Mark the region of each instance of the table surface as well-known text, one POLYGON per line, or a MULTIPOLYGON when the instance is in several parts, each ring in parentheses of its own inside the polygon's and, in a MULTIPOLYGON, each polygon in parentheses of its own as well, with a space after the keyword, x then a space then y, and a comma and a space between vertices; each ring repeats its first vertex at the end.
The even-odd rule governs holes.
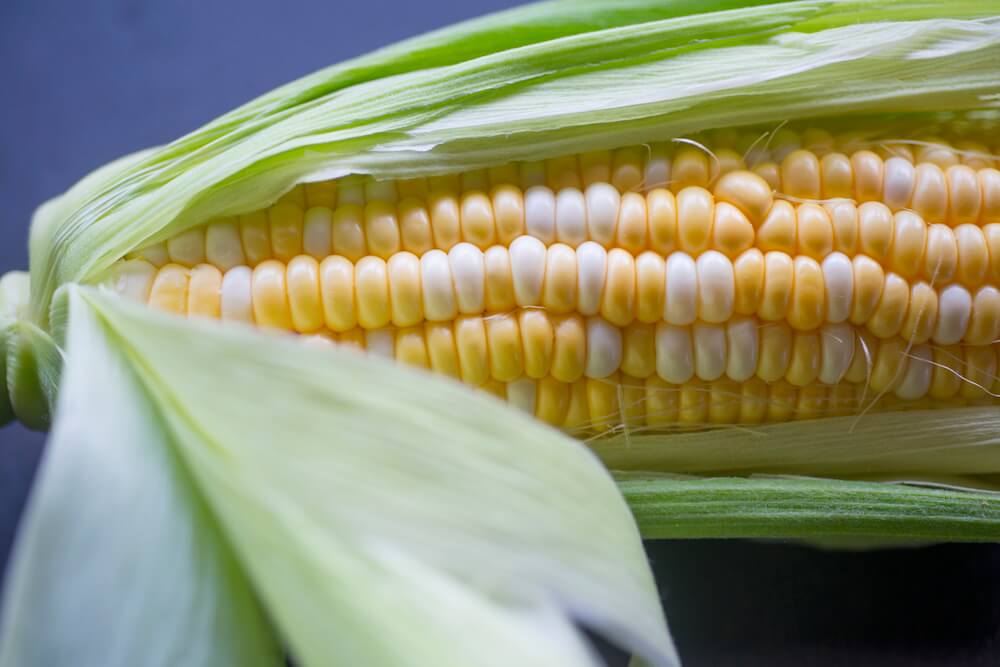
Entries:
MULTIPOLYGON (((82 4, 55 0, 4 0, 0 10, 0 176, 0 273, 27 265, 27 226, 33 209, 95 167, 131 151, 169 141, 266 90, 318 68, 426 30, 513 4, 502 0, 445 1, 370 0, 364 3, 239 1, 95 0, 82 4)), ((928 548, 857 553, 820 551, 793 544, 734 541, 661 541, 648 545, 674 635, 687 665, 994 665, 1000 656, 1000 547, 981 545, 943 545, 928 548)), ((45 437, 14 425, 0 429, 0 565, 2 569, 45 437)))

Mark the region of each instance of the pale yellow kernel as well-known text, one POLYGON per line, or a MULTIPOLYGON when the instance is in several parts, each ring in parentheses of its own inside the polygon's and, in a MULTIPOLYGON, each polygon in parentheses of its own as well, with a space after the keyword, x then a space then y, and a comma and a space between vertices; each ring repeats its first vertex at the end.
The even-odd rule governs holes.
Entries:
POLYGON ((674 194, 665 188, 657 188, 650 191, 647 195, 647 208, 650 245, 652 249, 664 256, 677 249, 678 245, 677 212, 676 200, 674 194))
POLYGON ((303 184, 307 208, 316 207, 324 207, 332 210, 336 207, 337 195, 337 180, 328 180, 303 184))
POLYGON ((990 345, 1000 340, 1000 290, 994 286, 983 286, 974 295, 970 320, 964 341, 971 345, 990 345))
POLYGON ((937 293, 928 283, 921 281, 914 284, 911 289, 906 317, 900 331, 900 336, 905 340, 914 344, 919 344, 927 342, 933 333, 938 313, 938 300, 937 293))
POLYGON ((780 191, 781 187, 781 176, 780 168, 775 162, 764 162, 753 166, 752 172, 759 176, 765 180, 773 191, 780 191))
POLYGON ((949 224, 954 226, 966 223, 976 223, 979 217, 982 201, 979 182, 977 174, 971 167, 964 165, 955 165, 947 168, 946 175, 949 192, 949 224))
POLYGON ((270 227, 270 233, 271 247, 275 258, 286 263, 296 256, 302 253, 303 223, 304 212, 300 205, 291 201, 281 201, 268 211, 270 227))
POLYGON ((795 254, 797 245, 797 218, 794 206, 787 201, 779 200, 774 202, 767 216, 757 231, 757 245, 763 252, 776 251, 795 254))
POLYGON ((546 254, 546 267, 543 281, 542 304, 548 311, 558 314, 568 313, 576 309, 577 297, 577 265, 576 252, 570 247, 564 244, 556 243, 549 247, 546 254))
POLYGON ((532 187, 547 185, 547 180, 546 165, 544 161, 520 162, 519 169, 519 182, 522 190, 526 190, 532 187))
POLYGON ((907 363, 906 342, 897 337, 880 340, 871 371, 870 380, 871 390, 877 394, 892 391, 903 379, 906 373, 907 363))
POLYGON ((387 326, 391 320, 391 312, 389 302, 389 288, 386 262, 381 258, 373 255, 369 255, 361 259, 355 266, 355 300, 357 305, 358 323, 363 329, 375 329, 387 326))
POLYGON ((424 200, 429 192, 429 185, 426 177, 415 177, 411 178, 401 179, 397 182, 397 189, 400 200, 407 199, 407 198, 424 200))
POLYGON ((878 340, 868 329, 856 329, 854 335, 855 346, 851 362, 843 378, 844 382, 850 383, 860 386, 862 394, 857 397, 859 403, 864 396, 869 380, 872 366, 878 347, 878 340))
MULTIPOLYGON (((490 378, 490 358, 487 340, 486 323, 482 317, 476 316, 460 316, 455 320, 454 331, 454 342, 450 343, 457 353, 457 360, 461 378, 464 382, 477 386, 482 384, 490 378)), ((431 354, 432 368, 443 362, 450 363, 450 359, 438 359, 436 364, 434 354, 431 354)), ((445 341, 442 335, 441 340, 435 343, 442 348, 439 352, 444 353, 450 352, 445 346, 445 341)), ((439 326, 448 326, 443 324, 439 326)))
POLYGON ((786 127, 782 127, 775 131, 769 142, 771 152, 775 160, 782 161, 791 153, 802 148, 802 142, 801 137, 796 130, 786 127))
POLYGON ((399 226, 396 215, 396 208, 394 203, 376 200, 367 203, 364 210, 365 224, 365 232, 369 253, 385 260, 400 250, 401 243, 399 226))
POLYGON ((635 316, 636 274, 634 257, 624 249, 614 248, 608 252, 607 269, 604 289, 602 294, 600 313, 606 320, 618 326, 624 326, 631 322, 635 316))
POLYGON ((949 284, 954 276, 958 266, 958 249, 957 240, 953 229, 943 224, 938 223, 929 226, 928 228, 923 270, 923 276, 934 285, 949 284))
POLYGON ((391 320, 393 325, 399 327, 406 327, 413 326, 424 320, 422 301, 421 272, 419 258, 412 253, 403 251, 395 254, 387 261, 387 267, 389 286, 389 298, 391 310, 391 320))
POLYGON ((512 185, 503 185, 495 187, 492 193, 492 205, 495 217, 497 239, 501 244, 508 245, 517 237, 524 234, 525 224, 525 214, 523 193, 519 188, 512 185))
POLYGON ((989 148, 986 144, 966 139, 955 142, 955 148, 962 152, 958 156, 962 164, 969 166, 974 170, 978 170, 992 167, 991 153, 989 148))
POLYGON ((341 205, 333 214, 331 239, 333 253, 344 257, 352 262, 356 262, 368 254, 365 237, 363 209, 355 204, 341 205))
POLYGON ((636 258, 637 319, 643 322, 650 323, 658 322, 662 317, 664 307, 666 266, 664 257, 656 252, 652 251, 645 251, 636 258))
POLYGON ((750 315, 756 313, 759 307, 762 296, 764 284, 765 261, 763 253, 758 248, 750 248, 734 260, 734 278, 735 282, 734 305, 734 312, 744 315, 750 315))
POLYGON ((712 247, 732 259, 753 245, 755 232, 753 226, 741 210, 733 205, 726 202, 718 202, 715 207, 715 217, 713 225, 713 236, 712 247))
POLYGON ((911 201, 910 208, 928 223, 942 223, 948 220, 948 192, 945 174, 940 167, 935 164, 927 162, 922 162, 916 166, 915 187, 911 201))
POLYGON ((835 138, 826 130, 814 127, 805 129, 802 133, 801 138, 801 144, 803 148, 814 152, 820 155, 825 155, 835 149, 835 138))
POLYGON ((451 173, 449 174, 444 174, 428 177, 428 189, 432 197, 435 193, 440 194, 453 195, 461 191, 461 178, 459 173, 451 173))
POLYGON ((325 324, 331 331, 344 332, 357 327, 357 315, 355 303, 354 278, 354 265, 346 258, 335 254, 323 259, 319 266, 320 288, 325 324))
POLYGON ((964 380, 959 394, 966 399, 975 399, 987 396, 989 389, 997 375, 997 357, 992 346, 965 347, 964 369, 963 376, 964 380))
POLYGON ((170 261, 173 263, 188 267, 192 267, 205 261, 205 239, 204 228, 198 227, 186 230, 167 240, 166 245, 170 261))
POLYGON ((358 176, 351 176, 338 181, 338 206, 356 205, 362 208, 366 202, 364 184, 364 179, 358 176))
POLYGON ((984 282, 990 262, 989 251, 985 235, 982 228, 971 224, 963 224, 954 228, 958 252, 958 261, 956 278, 963 284, 971 288, 976 288, 984 282))
POLYGON ((701 188, 707 188, 711 181, 712 175, 710 161, 708 156, 701 148, 681 143, 675 154, 672 164, 672 181, 669 188, 675 193, 679 193, 686 188, 693 186, 701 188))
POLYGON ((187 312, 189 316, 199 316, 217 319, 220 317, 221 299, 222 273, 214 266, 207 264, 200 264, 191 269, 189 276, 187 300, 187 312))
MULTIPOLYGON (((450 322, 426 322, 424 326, 426 342, 430 367, 435 373, 456 378, 461 377, 460 363, 455 341, 455 335, 450 322)), ((479 356, 481 365, 485 368, 486 364, 485 343, 482 348, 483 352, 479 356)), ((479 321, 485 341, 485 332, 481 318, 475 318, 479 321)), ((455 323, 456 328, 460 321, 467 319, 461 316, 455 323)), ((482 375, 488 375, 488 371, 482 375)))
MULTIPOLYGON (((726 385, 724 391, 737 412, 735 422, 745 424, 752 424, 761 423, 766 416, 768 399, 768 385, 758 378, 752 378, 735 386, 726 385)), ((720 393, 724 389, 718 388, 715 393, 720 393)), ((733 415, 726 415, 732 420, 733 415)))
POLYGON ((554 336, 551 369, 552 376, 561 382, 574 382, 583 377, 586 365, 586 329, 583 319, 578 315, 573 315, 553 318, 554 336))
POLYGON ((825 287, 823 271, 818 262, 810 257, 799 256, 794 259, 794 274, 792 296, 787 316, 789 324, 795 329, 808 330, 819 327, 824 321, 826 309, 825 302, 825 287))
POLYGON ((586 383, 588 408, 590 417, 590 428, 599 431, 609 430, 621 426, 622 418, 619 408, 619 391, 617 374, 608 378, 597 379, 587 378, 586 383))
POLYGON ((732 149, 724 148, 717 148, 715 151, 715 158, 717 161, 717 168, 716 180, 724 175, 742 170, 746 170, 746 164, 743 158, 742 154, 732 149))
POLYGON ((918 162, 926 162, 938 167, 942 170, 959 163, 959 159, 957 154, 949 144, 943 138, 932 136, 926 136, 918 138, 918 143, 915 148, 916 153, 915 160, 918 162))
POLYGON ((784 319, 787 312, 793 287, 794 275, 794 264, 792 258, 787 254, 780 252, 772 251, 764 254, 764 282, 759 306, 757 312, 760 318, 766 321, 775 321, 784 319))
POLYGON ((775 423, 790 421, 794 416, 798 401, 798 389, 784 380, 774 383, 770 388, 770 393, 767 406, 765 421, 775 423))
POLYGON ((363 352, 366 348, 367 343, 366 338, 365 331, 358 326, 347 331, 337 334, 337 342, 340 347, 363 352))
POLYGON ((647 246, 647 217, 646 198, 642 195, 635 192, 627 191, 622 197, 618 215, 616 238, 617 245, 631 253, 636 254, 642 251, 647 246))
POLYGON ((643 168, 645 148, 637 147, 625 147, 614 151, 611 166, 611 184, 622 193, 637 191, 642 188, 644 172, 643 168))
POLYGON ((679 249, 694 255, 707 250, 712 238, 712 226, 714 214, 714 199, 708 191, 702 187, 693 186, 685 188, 678 193, 676 198, 678 225, 678 243, 679 249))
POLYGON ((834 237, 834 249, 851 257, 856 253, 858 240, 858 212, 857 207, 852 201, 840 201, 826 205, 830 213, 834 237))
POLYGON ((490 185, 493 189, 505 186, 517 186, 520 182, 520 169, 518 163, 508 163, 506 164, 488 168, 488 173, 490 185))
POLYGON ((302 185, 296 185, 280 197, 276 205, 287 203, 290 203, 301 208, 306 208, 306 196, 304 188, 302 185))
POLYGON ((485 383, 479 386, 479 390, 491 395, 500 400, 505 402, 508 400, 507 395, 507 384, 490 379, 485 383))
POLYGON ((867 328, 879 338, 887 338, 898 334, 904 321, 909 303, 910 287, 904 278, 891 272, 886 275, 880 299, 878 304, 867 322, 867 328))
POLYGON ((561 426, 566 418, 569 409, 571 396, 570 385, 558 381, 551 377, 545 377, 540 380, 537 388, 536 417, 548 424, 555 426, 561 426))
POLYGON ((462 172, 460 176, 462 193, 468 193, 474 191, 484 192, 488 190, 490 186, 490 178, 487 169, 477 169, 475 170, 469 170, 462 172))
POLYGON ((893 237, 893 228, 894 220, 891 210, 880 202, 867 202, 858 207, 860 251, 879 262, 883 262, 888 259, 893 237))
POLYGON ((579 172, 579 166, 575 155, 569 155, 550 159, 546 161, 546 183, 552 190, 557 191, 564 188, 580 188, 581 184, 579 172))
POLYGON ((582 186, 585 188, 590 185, 596 183, 607 183, 611 182, 611 175, 612 151, 594 151, 580 154, 579 159, 582 186))
POLYGON ((796 199, 815 200, 821 197, 820 163, 816 155, 812 152, 800 149, 790 152, 781 162, 781 192, 796 199))
POLYGON ((741 404, 741 395, 739 383, 727 378, 720 378, 710 383, 710 393, 708 417, 708 422, 714 424, 733 424, 738 423, 741 404))
POLYGON ((653 324, 638 322, 634 322, 623 329, 623 353, 621 365, 621 370, 629 375, 639 378, 647 378, 654 374, 656 370, 655 329, 653 324))
POLYGON ((766 382, 774 382, 784 377, 791 357, 792 341, 792 332, 789 326, 783 322, 775 322, 762 325, 759 331, 760 338, 759 359, 756 373, 757 377, 766 382))
POLYGON ((829 153, 823 156, 820 166, 821 174, 821 197, 825 199, 842 198, 853 199, 854 193, 854 174, 850 159, 842 153, 829 153))
POLYGON ((292 329, 292 324, 287 292, 286 282, 285 265, 278 260, 267 260, 254 267, 252 282, 253 308, 255 321, 260 327, 288 330, 292 329))
POLYGON ((855 198, 857 202, 879 201, 882 195, 883 185, 884 163, 880 156, 869 150, 861 150, 851 154, 851 163, 854 176, 855 198))
POLYGON ((1000 284, 1000 223, 993 223, 985 226, 983 230, 990 257, 990 273, 991 281, 995 284, 1000 284))
POLYGON ((493 209, 490 199, 480 190, 467 191, 462 197, 460 214, 462 234, 464 240, 475 245, 484 250, 493 244, 496 240, 496 229, 493 209))
POLYGON ((894 228, 890 263, 894 271, 906 278, 911 278, 919 274, 923 266, 924 252, 926 244, 927 226, 915 213, 906 210, 897 212, 894 216, 894 228))
POLYGON ((235 266, 246 264, 246 260, 241 243, 238 222, 234 219, 227 219, 214 221, 208 225, 205 232, 205 254, 207 262, 225 271, 235 266))
POLYGON ((852 262, 854 275, 853 279, 854 295, 849 322, 859 326, 866 323, 876 308, 881 297, 885 278, 885 271, 878 262, 864 255, 857 255, 852 262))
POLYGON ((554 331, 552 323, 547 313, 537 309, 525 309, 519 312, 518 316, 524 363, 524 373, 529 377, 537 379, 545 377, 550 374, 554 344, 554 331))
POLYGON ((127 259, 138 259, 146 261, 153 266, 158 268, 163 266, 170 262, 165 242, 159 243, 147 246, 127 255, 127 259))
POLYGON ((433 239, 429 214, 424 206, 423 201, 414 197, 406 197, 399 203, 398 208, 400 227, 401 248, 418 256, 433 248, 433 239))
POLYGON ((455 190, 442 192, 433 189, 428 198, 428 204, 435 248, 446 251, 461 241, 460 210, 458 201, 454 195, 455 190))
POLYGON ((962 348, 957 345, 936 345, 932 346, 934 367, 932 374, 932 380, 928 394, 931 398, 940 400, 952 398, 958 394, 961 386, 964 369, 962 348))
POLYGON ((679 390, 677 386, 667 383, 656 375, 652 375, 645 380, 645 414, 646 424, 653 427, 662 426, 671 426, 676 423, 679 405, 679 390))
POLYGON ((977 176, 982 197, 982 204, 980 214, 980 220, 982 224, 991 223, 1000 223, 1000 171, 993 168, 979 169, 977 176))
POLYGON ((815 419, 827 416, 829 409, 828 403, 827 388, 822 385, 812 385, 803 387, 799 390, 798 401, 796 407, 795 416, 795 420, 815 419))
POLYGON ((511 311, 516 305, 509 254, 507 248, 500 246, 493 246, 484 253, 485 293, 485 300, 486 310, 491 313, 511 311))
POLYGON ((319 264, 315 258, 307 255, 298 255, 287 264, 286 272, 289 306, 293 328, 300 333, 314 332, 323 327, 325 322, 321 296, 319 273, 319 264))
POLYGON ((267 211, 258 211, 240 216, 240 241, 243 246, 243 252, 248 266, 253 267, 267 259, 271 259, 271 234, 267 224, 267 211))
POLYGON ((704 425, 707 421, 711 394, 708 383, 696 378, 680 387, 678 414, 678 423, 685 425, 704 425))
POLYGON ((718 203, 726 202, 736 207, 755 225, 759 226, 770 210, 773 203, 773 194, 771 186, 761 177, 753 172, 742 170, 737 170, 723 175, 714 186, 714 195, 718 203))
POLYGON ((518 378, 523 372, 523 358, 522 347, 517 319, 514 315, 498 314, 485 319, 486 326, 489 363, 492 378, 502 382, 510 382, 518 378))
POLYGON ((590 416, 587 392, 587 380, 581 380, 570 384, 570 400, 566 416, 561 427, 571 432, 579 432, 589 429, 590 423, 590 416))
POLYGON ((394 356, 397 361, 412 366, 420 368, 429 368, 429 360, 423 327, 409 327, 396 330, 394 356))
POLYGON ((833 228, 831 219, 827 210, 818 204, 810 203, 805 203, 797 206, 797 243, 799 252, 812 258, 820 260, 833 251, 833 228))

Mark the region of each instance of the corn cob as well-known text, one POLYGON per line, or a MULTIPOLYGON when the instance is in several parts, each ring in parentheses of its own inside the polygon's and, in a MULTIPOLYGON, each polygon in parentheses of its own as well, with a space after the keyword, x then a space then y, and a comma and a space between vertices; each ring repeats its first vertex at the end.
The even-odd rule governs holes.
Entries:
POLYGON ((498 395, 552 424, 580 432, 624 427, 687 427, 707 424, 754 423, 854 414, 873 408, 910 409, 995 402, 1000 327, 1000 172, 986 143, 928 137, 910 141, 869 141, 806 127, 800 134, 784 128, 758 149, 760 132, 718 132, 702 141, 637 146, 435 177, 388 181, 352 177, 297 186, 268 209, 211 222, 140 251, 114 268, 112 287, 155 308, 299 333, 314 343, 350 345, 461 379, 498 395))

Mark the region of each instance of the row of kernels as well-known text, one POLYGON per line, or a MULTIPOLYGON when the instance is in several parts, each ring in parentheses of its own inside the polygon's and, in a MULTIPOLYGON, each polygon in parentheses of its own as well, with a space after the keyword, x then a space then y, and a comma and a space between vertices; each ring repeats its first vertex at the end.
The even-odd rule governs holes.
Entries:
MULTIPOLYGON (((711 323, 724 323, 736 315, 755 315, 765 321, 787 321, 794 329, 811 330, 825 323, 847 322, 868 328, 882 338, 900 335, 915 342, 986 344, 1000 337, 1000 290, 989 284, 972 291, 957 283, 937 289, 925 281, 909 281, 864 254, 851 259, 837 252, 819 262, 809 257, 749 249, 733 262, 715 250, 704 253, 696 259, 685 253, 673 253, 665 258, 649 250, 636 257, 621 249, 607 250, 590 241, 575 250, 560 243, 546 248, 539 240, 525 235, 508 248, 496 245, 484 252, 469 243, 459 243, 447 253, 436 249, 419 257, 406 251, 393 254, 388 261, 369 255, 354 263, 341 256, 328 256, 320 262, 308 255, 296 256, 287 266, 270 259, 251 270, 241 266, 239 286, 250 290, 248 300, 265 315, 260 323, 307 333, 324 325, 339 331, 353 327, 410 326, 423 320, 444 321, 459 315, 509 311, 516 307, 540 307, 557 314, 579 312, 585 316, 600 315, 619 327, 635 321, 687 325, 699 319, 711 323)), ((146 275, 132 276, 133 281, 153 281, 151 265, 146 275)), ((225 289, 216 299, 236 293, 225 289)))

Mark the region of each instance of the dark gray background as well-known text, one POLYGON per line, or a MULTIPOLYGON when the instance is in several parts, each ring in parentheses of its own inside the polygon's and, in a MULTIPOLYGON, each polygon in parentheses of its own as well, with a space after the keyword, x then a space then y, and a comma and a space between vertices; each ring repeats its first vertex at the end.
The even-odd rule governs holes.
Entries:
MULTIPOLYGON (((323 66, 429 29, 514 4, 506 1, 389 0, 305 2, 142 0, 0 0, 0 272, 27 267, 26 236, 31 211, 92 169, 127 152, 168 141, 268 89, 323 66)), ((961 545, 857 554, 821 552, 794 545, 744 542, 651 542, 649 548, 678 645, 687 665, 993 665, 1000 656, 996 642, 1000 625, 1000 549, 991 546, 961 545)), ((2 569, 44 439, 15 425, 0 429, 0 565, 2 569)))

